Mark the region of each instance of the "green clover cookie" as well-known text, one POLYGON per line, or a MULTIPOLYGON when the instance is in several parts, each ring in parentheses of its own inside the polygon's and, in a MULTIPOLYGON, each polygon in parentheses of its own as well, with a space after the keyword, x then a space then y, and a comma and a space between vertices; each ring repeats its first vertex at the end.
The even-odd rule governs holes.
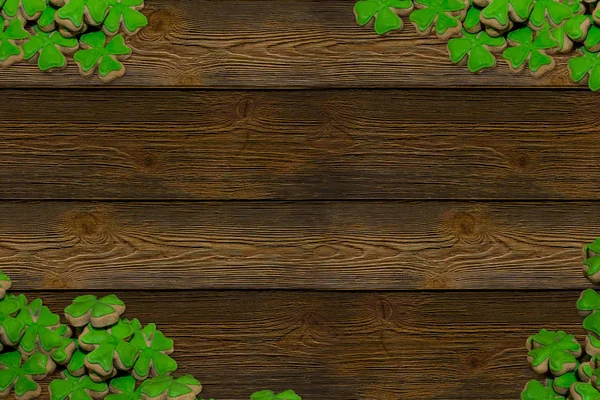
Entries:
MULTIPOLYGON (((27 300, 24 295, 15 296, 11 294, 7 294, 0 302, 0 340, 3 345, 17 346, 25 331, 25 323, 13 317, 20 311, 27 306, 27 300)), ((0 351, 3 347, 0 344, 0 351)))
POLYGON ((81 349, 77 341, 76 348, 71 357, 67 365, 67 370, 71 375, 76 376, 81 376, 86 373, 85 360, 87 353, 81 349))
MULTIPOLYGON (((581 55, 571 58, 568 63, 568 66, 572 80, 576 82, 584 82, 586 77, 589 88, 593 91, 598 91, 600 88, 600 53, 596 52, 591 52, 584 48, 577 49, 581 55)), ((585 260, 584 265, 585 265, 584 270, 587 277, 593 282, 597 282, 600 276, 599 269, 600 261, 598 256, 594 256, 585 260)))
MULTIPOLYGON (((594 242, 584 245, 583 248, 584 268, 583 268, 585 276, 593 283, 600 283, 600 238, 596 238, 594 242)), ((569 68, 571 72, 571 76, 574 81, 578 82, 584 78, 590 70, 592 70, 596 63, 595 59, 597 55, 595 51, 589 49, 589 47, 586 42, 586 47, 589 51, 583 51, 580 53, 583 57, 576 57, 569 60, 569 68), (573 62, 575 68, 571 70, 571 63, 573 62)), ((597 34, 599 43, 600 43, 600 29, 596 29, 597 34)), ((591 28, 586 41, 590 38, 590 35, 597 35, 593 33, 591 28)), ((598 84, 594 84, 594 87, 600 86, 600 81, 598 84)), ((593 91, 594 89, 590 86, 593 91)))
POLYGON ((553 69, 555 65, 554 60, 544 52, 544 51, 558 48, 559 43, 550 35, 548 31, 542 31, 537 34, 535 40, 533 39, 534 35, 533 31, 529 27, 526 27, 510 32, 507 37, 508 42, 511 47, 507 48, 503 53, 503 58, 508 62, 510 69, 514 72, 521 72, 527 63, 532 76, 539 77, 553 69))
POLYGON ((521 393, 521 400, 564 400, 564 397, 556 393, 553 389, 552 380, 547 380, 547 386, 543 384, 536 380, 530 380, 526 385, 524 389, 521 393))
MULTIPOLYGON (((107 0, 109 5, 109 11, 102 26, 104 33, 110 36, 114 36, 121 31, 128 35, 134 35, 141 29, 148 25, 148 21, 145 15, 139 11, 144 8, 144 0, 107 0)), ((412 10, 412 2, 409 0, 393 0, 395 1, 409 3, 412 10)), ((382 0, 390 2, 390 0, 382 0)))
POLYGON ((383 35, 391 31, 402 29, 403 24, 400 15, 408 15, 413 9, 413 4, 412 0, 361 0, 356 3, 354 7, 354 12, 357 23, 361 26, 365 26, 371 23, 374 18, 375 21, 374 26, 375 32, 379 35, 383 35))
POLYGON ((112 379, 110 383, 110 390, 111 394, 106 397, 105 396, 105 400, 141 400, 143 399, 140 388, 136 389, 136 380, 132 375, 128 375, 123 377, 112 379))
POLYGON ((122 77, 125 73, 125 66, 118 60, 123 60, 127 58, 131 55, 131 49, 125 44, 123 35, 118 35, 108 39, 108 44, 106 35, 102 32, 93 32, 83 35, 80 40, 82 49, 75 53, 74 60, 79 67, 81 73, 85 76, 93 74, 97 66, 99 77, 102 82, 107 83, 117 78, 122 77))
POLYGON ((580 363, 577 363, 577 369, 573 371, 568 372, 562 375, 557 377, 551 381, 550 385, 557 394, 563 395, 567 395, 571 386, 575 383, 579 381, 578 371, 580 367, 580 363))
POLYGON ((272 391, 268 390, 262 390, 264 391, 255 392, 250 396, 250 400, 302 400, 300 396, 298 396, 295 392, 291 390, 287 390, 283 392, 276 394, 272 391))
POLYGON ((542 329, 538 334, 530 336, 527 341, 527 347, 528 351, 527 358, 534 371, 539 374, 543 374, 549 371, 555 376, 559 376, 576 369, 578 365, 577 357, 581 356, 582 350, 581 346, 577 341, 573 335, 569 335, 562 331, 555 332, 542 329))
POLYGON ((476 33, 480 32, 483 28, 480 19, 481 8, 475 5, 472 0, 470 0, 470 5, 467 11, 465 18, 463 22, 463 29, 470 33, 476 33))
POLYGON ((137 356, 137 349, 133 344, 128 342, 134 332, 130 323, 125 320, 120 320, 117 324, 109 328, 96 329, 92 325, 88 325, 83 331, 79 337, 79 346, 83 349, 91 352, 85 356, 85 366, 100 377, 108 377, 116 375, 116 369, 125 370, 132 368, 137 356))
POLYGON ((141 380, 154 376, 168 374, 177 370, 177 363, 169 356, 174 350, 174 344, 172 339, 168 339, 157 329, 155 324, 148 324, 142 329, 138 320, 134 319, 131 323, 136 331, 130 342, 138 349, 139 354, 131 373, 136 379, 141 380))
POLYGON ((512 21, 519 22, 523 22, 528 18, 532 8, 534 0, 474 0, 476 4, 483 8, 480 15, 481 22, 485 25, 500 31, 503 31, 510 27, 512 21))
POLYGON ((185 375, 178 378, 174 378, 169 375, 161 375, 143 382, 140 387, 140 391, 144 397, 142 398, 149 400, 193 400, 201 392, 202 388, 201 383, 190 375, 185 375))
POLYGON ((541 30, 547 21, 554 27, 560 26, 564 22, 573 16, 573 11, 568 5, 557 0, 535 0, 528 22, 529 27, 535 30, 541 30))
POLYGON ((64 4, 63 6, 59 8, 55 15, 55 21, 66 28, 71 31, 80 31, 84 25, 86 23, 93 26, 97 26, 102 24, 108 12, 108 4, 107 0, 64 0, 59 2, 64 4))
POLYGON ((61 365, 65 365, 69 363, 73 355, 77 348, 77 341, 71 338, 72 332, 70 328, 66 325, 62 325, 55 331, 63 338, 61 345, 54 350, 51 355, 52 359, 57 363, 61 365))
POLYGON ((558 44, 556 48, 550 49, 547 51, 550 53, 558 52, 559 53, 567 53, 571 51, 573 47, 573 42, 567 34, 564 26, 554 28, 549 22, 545 22, 544 26, 541 30, 537 32, 537 35, 544 36, 551 36, 558 44))
POLYGON ((112 294, 99 299, 93 295, 85 295, 77 297, 73 300, 72 304, 66 307, 65 311, 65 315, 70 324, 76 327, 82 327, 90 323, 94 328, 100 328, 115 324, 119 321, 120 316, 125 310, 125 305, 116 295, 112 294))
POLYGON ((49 386, 50 396, 50 400, 84 400, 103 399, 108 392, 108 387, 106 383, 97 383, 92 381, 89 376, 74 377, 67 372, 61 372, 62 379, 57 379, 52 381, 49 386))
POLYGON ((411 13, 409 18, 420 34, 427 35, 433 30, 439 38, 446 40, 460 33, 462 29, 462 22, 469 6, 469 0, 415 0, 415 5, 416 9, 411 13))
POLYGON ((57 8, 50 3, 46 8, 41 14, 38 20, 37 19, 37 24, 40 29, 45 32, 53 32, 56 28, 55 15, 57 8))
POLYGON ((40 353, 35 353, 23 363, 21 355, 18 351, 11 352, 0 354, 0 397, 5 398, 13 391, 17 400, 38 398, 41 392, 41 387, 34 381, 42 379, 54 371, 55 365, 48 356, 40 353))
POLYGON ((4 16, 8 19, 13 19, 21 16, 28 20, 37 20, 47 7, 47 0, 0 0, 0 7, 4 16))
POLYGON ((600 393, 589 383, 583 383, 579 382, 575 383, 571 386, 570 393, 570 398, 573 400, 600 400, 600 393))
POLYGON ((577 371, 577 376, 579 381, 584 382, 590 382, 592 378, 594 371, 596 363, 595 359, 593 356, 591 360, 586 360, 582 361, 577 371))
POLYGON ((48 71, 63 68, 67 66, 67 60, 64 54, 70 54, 76 51, 78 47, 78 41, 75 39, 64 38, 57 30, 49 33, 43 32, 37 25, 34 29, 35 32, 27 42, 22 45, 25 60, 35 60, 36 56, 38 66, 41 71, 48 71))
POLYGON ((506 40, 502 37, 492 38, 485 32, 474 34, 469 33, 463 30, 463 37, 450 39, 447 45, 451 61, 457 64, 464 61, 468 58, 467 64, 469 71, 475 73, 487 68, 493 68, 496 64, 496 59, 492 52, 502 52, 506 47, 506 40))
POLYGON ((43 305, 41 299, 34 299, 27 307, 22 309, 15 318, 25 325, 25 331, 18 345, 19 351, 25 356, 31 355, 39 350, 46 354, 50 354, 63 344, 63 338, 57 331, 60 327, 60 317, 56 314, 52 313, 47 307, 43 305))
POLYGON ((594 289, 586 289, 581 294, 576 304, 579 314, 584 317, 583 326, 588 334, 585 340, 585 347, 586 353, 592 356, 600 354, 600 339, 597 338, 600 336, 600 311, 600 295, 594 289))
MULTIPOLYGON (((5 21, 2 17, 0 26, 4 30, 0 36, 0 52, 5 45, 4 40, 9 41, 20 40, 22 35, 19 29, 15 27, 11 27, 10 21, 8 27, 5 26, 5 21)), ((9 276, 7 276, 4 272, 0 271, 0 298, 4 297, 7 290, 9 290, 12 285, 12 282, 9 276)), ((20 25, 20 28, 23 28, 23 25, 20 25)))

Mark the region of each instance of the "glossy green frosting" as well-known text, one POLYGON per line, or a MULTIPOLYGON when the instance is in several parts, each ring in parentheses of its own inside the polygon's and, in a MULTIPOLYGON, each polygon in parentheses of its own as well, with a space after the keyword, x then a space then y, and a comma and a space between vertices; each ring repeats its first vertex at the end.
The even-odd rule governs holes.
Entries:
POLYGON ((580 397, 581 395, 582 400, 600 400, 600 392, 596 389, 589 383, 583 383, 576 383, 572 386, 572 390, 574 390, 580 397))
POLYGON ((481 32, 473 34, 463 30, 461 38, 454 38, 450 39, 447 45, 451 62, 458 63, 466 57, 468 58, 468 69, 472 72, 478 72, 486 68, 490 68, 496 65, 496 59, 489 49, 494 48, 502 50, 507 45, 504 37, 491 38, 486 32, 481 32))
POLYGON ((60 317, 56 314, 52 313, 46 306, 43 306, 41 299, 35 299, 26 307, 19 312, 16 319, 25 325, 25 331, 19 343, 19 349, 27 354, 37 351, 39 349, 49 353, 62 345, 63 339, 60 334, 56 331, 60 326, 60 317))
POLYGON ((128 322, 124 320, 120 320, 117 324, 109 328, 96 329, 90 324, 79 338, 80 346, 85 347, 86 345, 94 348, 86 357, 87 362, 94 365, 99 365, 106 374, 110 374, 114 367, 114 360, 117 356, 127 369, 132 367, 137 355, 137 350, 135 346, 128 342, 134 331, 128 322))
MULTIPOLYGON (((109 12, 103 24, 103 30, 107 33, 113 35, 118 33, 122 24, 127 32, 134 32, 148 25, 148 21, 145 15, 137 9, 144 5, 144 0, 107 0, 109 5, 109 12)), ((368 1, 373 1, 386 2, 395 4, 410 5, 412 8, 412 2, 409 0, 365 0, 368 1)), ((398 19, 400 18, 394 13, 398 19)))
POLYGON ((130 375, 112 379, 110 383, 111 394, 106 397, 105 400, 141 400, 143 399, 140 388, 136 389, 136 379, 130 375))
MULTIPOLYGON (((93 295, 86 295, 80 296, 74 299, 71 305, 67 306, 64 312, 74 317, 80 317, 90 312, 92 317, 100 317, 115 313, 115 306, 124 306, 124 304, 116 295, 112 294, 99 299, 93 295)), ((100 33, 99 31, 94 33, 100 33)))
POLYGON ((77 29, 82 28, 84 21, 84 17, 86 14, 90 16, 93 25, 100 25, 104 20, 108 11, 108 4, 106 0, 68 0, 67 4, 59 9, 56 14, 56 18, 59 23, 62 20, 67 20, 77 29))
POLYGON ((73 38, 64 38, 57 30, 49 33, 44 32, 36 25, 35 32, 27 42, 23 44, 24 59, 29 60, 38 54, 38 66, 40 70, 47 71, 56 68, 61 68, 67 65, 67 61, 63 53, 63 48, 75 50, 78 46, 78 40, 73 38))
MULTIPOLYGON (((382 35, 394 30, 398 30, 402 28, 402 20, 394 10, 412 10, 414 4, 409 0, 361 0, 356 3, 354 7, 354 11, 357 23, 361 26, 368 24, 375 17, 374 28, 377 34, 382 35)), ((114 25, 108 28, 109 30, 114 29, 114 25)), ((129 31, 133 30, 128 28, 129 31)))
POLYGON ((3 337, 7 340, 7 344, 16 345, 20 340, 25 331, 25 324, 20 320, 14 317, 18 312, 27 307, 27 298, 23 295, 15 296, 11 294, 7 294, 0 302, 0 327, 3 337))
POLYGON ((520 69, 527 61, 530 71, 536 72, 544 66, 552 64, 552 59, 543 51, 550 49, 557 48, 559 44, 547 31, 543 31, 534 39, 533 31, 529 27, 525 27, 511 32, 506 36, 511 46, 503 52, 503 58, 510 64, 513 69, 520 69))
POLYGON ((461 21, 453 14, 465 10, 466 6, 464 2, 457 0, 414 0, 420 6, 410 14, 410 21, 416 26, 419 31, 425 32, 432 28, 438 34, 442 35, 449 29, 461 26, 461 21))
POLYGON ((99 394, 106 393, 108 389, 107 384, 103 382, 99 383, 94 382, 86 375, 79 377, 73 376, 67 372, 63 372, 63 379, 57 379, 52 381, 49 386, 50 394, 50 400, 63 400, 67 399, 74 400, 92 400, 98 397, 99 394), (94 398, 89 394, 94 394, 94 398))
POLYGON ((169 397, 177 398, 178 396, 182 396, 191 393, 197 394, 199 390, 195 388, 201 387, 201 383, 190 375, 185 375, 179 378, 175 378, 169 375, 161 375, 145 381, 140 386, 140 392, 144 395, 153 398, 157 397, 164 393, 167 393, 169 397))
POLYGON ((481 20, 494 20, 502 27, 508 26, 510 18, 510 10, 512 9, 518 18, 518 19, 522 21, 528 18, 533 6, 534 0, 489 0, 487 6, 481 11, 481 20))
POLYGON ((267 390, 256 392, 250 396, 250 400, 302 400, 301 397, 291 390, 287 390, 283 392, 276 394, 273 391, 267 390))
POLYGON ((11 19, 15 18, 19 15, 19 11, 22 10, 23 11, 23 15, 26 19, 31 20, 36 19, 47 7, 47 0, 6 0, 1 8, 3 12, 6 16, 11 19))
POLYGON ((549 364, 549 370, 555 374, 560 371, 564 372, 566 364, 573 364, 573 368, 567 370, 574 370, 578 362, 577 358, 581 353, 581 345, 575 339, 574 335, 569 335, 562 331, 555 332, 542 329, 538 334, 534 335, 529 338, 529 343, 536 343, 539 347, 533 347, 528 353, 528 357, 530 357, 532 366, 536 367, 548 360, 549 364))
MULTIPOLYGON (((170 373, 176 371, 177 367, 177 363, 170 357, 167 354, 173 351, 174 344, 172 340, 167 338, 156 328, 155 324, 149 324, 142 329, 137 330, 130 343, 136 347, 139 351, 138 358, 133 367, 134 372, 138 377, 145 378, 149 376, 151 366, 153 366, 156 373, 160 375, 170 373)), ((138 319, 134 319, 131 324, 135 327, 140 327, 138 319)))
POLYGON ((23 363, 21 355, 18 351, 13 351, 6 353, 0 354, 0 392, 4 392, 14 388, 14 392, 17 396, 21 397, 30 392, 35 392, 38 388, 38 384, 30 376, 45 376, 48 372, 50 360, 48 356, 38 352, 32 355, 23 363))
POLYGON ((105 77, 112 72, 121 70, 123 67, 120 61, 116 57, 131 54, 131 49, 125 44, 123 35, 118 35, 110 38, 106 44, 106 36, 103 32, 99 31, 83 35, 80 40, 88 48, 77 51, 74 56, 74 60, 80 67, 82 71, 87 72, 94 69, 97 65, 100 76, 105 77))
POLYGON ((535 28, 541 28, 547 20, 547 17, 554 25, 558 25, 562 23, 573 16, 573 11, 568 5, 556 0, 535 0, 529 19, 530 25, 535 28))
MULTIPOLYGON (((593 91, 598 91, 600 88, 600 52, 593 53, 584 48, 580 48, 581 56, 571 58, 568 63, 568 67, 572 78, 575 82, 581 81, 584 77, 588 76, 588 86, 593 91)), ((588 275, 591 275, 599 271, 600 265, 600 256, 595 256, 584 261, 589 268, 588 275)))

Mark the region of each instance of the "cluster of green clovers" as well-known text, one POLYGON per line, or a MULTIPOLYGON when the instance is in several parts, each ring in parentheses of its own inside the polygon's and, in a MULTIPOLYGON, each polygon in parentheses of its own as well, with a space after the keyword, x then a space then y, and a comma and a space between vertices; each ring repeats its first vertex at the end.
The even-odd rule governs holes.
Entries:
POLYGON ((576 53, 568 62, 571 78, 576 82, 587 81, 591 90, 596 91, 600 89, 600 3, 596 0, 359 0, 353 8, 358 24, 362 26, 373 25, 377 34, 383 35, 395 30, 402 30, 403 23, 400 16, 406 15, 419 33, 425 35, 434 33, 440 38, 447 41, 450 60, 457 64, 466 64, 470 72, 477 73, 496 66, 496 54, 501 54, 501 58, 506 61, 513 72, 519 72, 527 68, 533 76, 541 76, 555 68, 555 62, 550 53, 576 53))
MULTIPOLYGON (((78 296, 65 310, 66 324, 61 323, 60 316, 54 313, 38 299, 29 302, 24 295, 15 295, 6 291, 11 287, 11 279, 0 271, 0 397, 5 398, 13 394, 17 400, 31 400, 39 397, 42 391, 38 381, 54 373, 58 365, 62 371, 49 385, 50 400, 90 400, 95 399, 118 400, 195 400, 202 389, 200 382, 191 375, 175 376, 178 366, 175 360, 169 356, 174 350, 174 342, 157 329, 155 324, 142 325, 138 319, 124 319, 125 305, 116 295, 110 295, 100 298, 93 295, 78 296)), ((250 400, 302 400, 299 396, 290 390, 278 394, 265 390, 252 394, 250 400)))
POLYGON ((125 74, 125 66, 120 62, 130 56, 132 51, 125 43, 124 35, 133 35, 148 24, 148 20, 141 10, 144 6, 144 0, 0 0, 0 66, 7 67, 22 61, 36 62, 41 71, 49 71, 66 67, 68 62, 66 55, 72 55, 83 76, 92 75, 97 69, 101 82, 108 82, 125 74))
MULTIPOLYGON (((521 394, 521 400, 555 400, 568 398, 575 400, 600 400, 600 294, 592 289, 586 289, 581 294, 576 304, 579 314, 585 317, 583 321, 583 328, 587 333, 583 347, 574 336, 561 331, 554 332, 543 329, 537 334, 527 338, 527 359, 533 370, 539 374, 546 375, 546 379, 543 384, 537 380, 532 380, 527 383, 521 394)), ((600 238, 584 246, 584 274, 593 282, 597 284, 600 280, 600 238)))

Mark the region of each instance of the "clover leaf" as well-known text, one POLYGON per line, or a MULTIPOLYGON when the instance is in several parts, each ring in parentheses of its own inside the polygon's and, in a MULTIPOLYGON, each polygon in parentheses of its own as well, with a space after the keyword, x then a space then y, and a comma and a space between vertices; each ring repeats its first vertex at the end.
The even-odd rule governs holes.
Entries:
POLYGON ((97 383, 92 381, 89 376, 74 377, 70 373, 62 371, 62 379, 57 379, 52 381, 49 386, 50 396, 50 400, 91 400, 105 396, 108 392, 108 388, 106 383, 97 383))
POLYGON ((72 31, 78 31, 84 26, 84 22, 86 22, 90 25, 97 26, 103 23, 108 11, 108 4, 106 0, 65 0, 63 5, 56 13, 55 18, 56 22, 72 31))
POLYGON ((131 372, 138 380, 143 380, 150 376, 164 375, 173 372, 177 369, 177 363, 169 356, 174 350, 173 340, 167 338, 157 329, 155 324, 149 324, 142 329, 138 320, 134 319, 131 323, 134 329, 138 328, 130 342, 133 345, 138 349, 139 353, 138 358, 131 372))
POLYGON ((17 346, 25 330, 25 324, 14 317, 18 312, 27 306, 27 300, 24 295, 15 296, 10 294, 0 300, 0 339, 3 344, 13 346, 17 346))
POLYGON ((562 375, 555 378, 549 385, 555 392, 561 395, 567 395, 568 392, 573 383, 579 382, 578 371, 580 367, 580 363, 578 361, 577 365, 577 369, 573 371, 570 371, 562 375))
POLYGON ((144 398, 150 398, 154 400, 168 400, 182 398, 186 395, 194 396, 200 393, 202 389, 201 383, 190 375, 185 375, 178 378, 175 378, 169 375, 161 375, 145 381, 140 386, 140 391, 144 398))
MULTIPOLYGON (((23 21, 17 18, 6 22, 4 18, 0 17, 0 66, 6 67, 22 60, 23 56, 23 52, 21 48, 18 44, 18 41, 26 39, 30 36, 23 26, 23 21)), ((11 287, 11 281, 10 280, 0 280, 0 297, 4 297, 6 292, 11 287)))
POLYGON ((60 334, 56 331, 60 326, 60 320, 59 316, 51 312, 47 307, 43 305, 41 299, 34 299, 27 307, 22 309, 15 318, 25 325, 25 331, 18 345, 19 350, 25 355, 29 355, 39 350, 46 353, 50 353, 62 345, 63 339, 60 334))
POLYGON ((552 385, 552 380, 547 380, 547 386, 543 384, 536 380, 530 380, 526 385, 524 389, 521 394, 521 400, 564 400, 564 397, 558 394, 553 390, 552 385))
POLYGON ((411 13, 409 18, 420 34, 426 35, 433 31, 442 39, 447 39, 461 32, 462 26, 461 20, 464 16, 469 5, 469 0, 464 1, 458 0, 415 0, 415 5, 416 9, 411 13))
POLYGON ((529 19, 529 25, 532 29, 537 30, 541 29, 546 21, 550 22, 554 26, 558 26, 565 21, 573 16, 573 12, 569 5, 563 3, 557 0, 535 0, 529 19))
POLYGON ((593 356, 591 360, 582 361, 578 368, 577 375, 579 380, 583 382, 590 382, 594 373, 596 362, 596 356, 593 356))
POLYGON ((73 355, 77 348, 77 341, 71 338, 72 332, 70 328, 66 325, 62 325, 55 331, 63 338, 61 345, 52 352, 51 356, 54 361, 59 364, 64 365, 69 363, 73 355))
POLYGON ((122 370, 130 369, 134 364, 137 354, 137 350, 135 346, 127 341, 132 335, 134 331, 128 322, 124 320, 120 320, 117 324, 109 328, 94 328, 91 324, 86 327, 79 338, 79 344, 81 348, 91 352, 85 356, 85 364, 87 368, 101 377, 106 377, 115 374, 116 368, 122 370))
POLYGON ((573 335, 569 335, 562 331, 555 332, 542 329, 538 334, 530 336, 527 341, 527 348, 529 351, 527 355, 528 361, 536 373, 542 374, 549 371, 556 376, 562 375, 577 368, 577 358, 582 354, 582 348, 573 335))
POLYGON ((36 20, 47 7, 47 0, 5 0, 1 6, 2 14, 9 19, 14 19, 21 15, 28 20, 36 20))
MULTIPOLYGON (((144 0, 108 0, 109 10, 101 29, 109 36, 113 36, 119 33, 121 26, 124 33, 128 35, 136 34, 140 29, 148 25, 148 21, 145 15, 139 11, 144 8, 144 0)), ((381 1, 394 1, 410 3, 412 10, 412 1, 408 0, 378 0, 381 1)))
POLYGON ((56 29, 55 15, 57 8, 51 4, 48 4, 48 6, 41 14, 38 20, 37 19, 37 24, 40 29, 45 32, 51 32, 56 29))
POLYGON ((493 68, 496 64, 496 59, 490 51, 501 52, 506 46, 506 40, 502 37, 492 38, 485 32, 474 34, 469 33, 463 30, 463 37, 450 39, 447 45, 451 61, 456 64, 468 58, 467 64, 469 71, 475 73, 487 68, 493 68))
POLYGON ((93 327, 98 328, 104 327, 115 324, 119 319, 120 315, 125 311, 125 305, 116 295, 112 294, 99 299, 93 295, 85 295, 77 297, 73 300, 72 304, 66 307, 65 314, 70 324, 76 327, 81 327, 91 323, 93 327))
POLYGON ((22 46, 25 60, 29 60, 37 56, 38 68, 43 71, 47 71, 58 68, 62 68, 67 65, 67 61, 63 53, 71 53, 77 50, 79 42, 75 39, 64 38, 57 30, 50 33, 44 32, 37 26, 34 29, 34 33, 29 40, 22 46))
POLYGON ((118 35, 108 39, 104 33, 99 31, 86 34, 82 36, 80 40, 83 49, 75 53, 74 60, 78 65, 80 70, 83 75, 89 75, 93 73, 97 65, 100 79, 106 83, 125 74, 125 68, 119 60, 126 59, 131 53, 131 49, 125 44, 123 35, 118 35))
POLYGON ((356 3, 354 7, 354 11, 357 23, 361 26, 365 26, 375 19, 374 28, 377 34, 382 35, 394 30, 402 29, 403 24, 399 15, 408 15, 413 9, 413 4, 412 0, 361 0, 356 3))
MULTIPOLYGON (((592 283, 600 283, 600 238, 596 238, 594 242, 584 245, 583 249, 584 257, 584 273, 592 283)), ((573 70, 571 70, 571 76, 576 82, 580 81, 595 64, 594 59, 596 55, 595 51, 590 50, 583 53, 583 58, 575 62, 576 77, 573 76, 573 70), (589 64, 589 68, 585 69, 589 64)), ((598 29, 598 35, 600 39, 600 29, 598 29)), ((569 62, 569 68, 571 69, 570 65, 573 58, 569 62)), ((591 29, 588 35, 588 39, 591 33, 591 29)))
POLYGON ((597 389, 593 387, 591 383, 583 383, 579 382, 573 384, 570 391, 570 395, 573 400, 600 400, 600 393, 597 389))
POLYGON ((13 389, 17 398, 33 398, 38 397, 41 391, 40 386, 34 381, 42 379, 50 373, 54 371, 55 365, 48 356, 38 352, 32 355, 23 363, 21 355, 18 351, 13 351, 6 353, 0 354, 0 393, 9 394, 13 389))
MULTIPOLYGON (((12 282, 9 276, 7 276, 4 272, 0 271, 0 298, 4 297, 5 293, 12 286, 12 282)), ((1 40, 5 39, 10 40, 20 40, 22 37, 13 38, 12 36, 16 35, 17 36, 21 36, 17 29, 11 27, 11 32, 7 33, 8 29, 4 25, 5 21, 2 17, 2 24, 1 26, 4 30, 3 35, 1 40), (18 31, 13 33, 12 30, 18 31)), ((0 0, 0 5, 1 3, 2 0, 0 0)), ((21 24, 21 28, 23 27, 21 24)))
POLYGON ((486 25, 498 30, 506 30, 511 24, 511 18, 515 20, 515 22, 523 22, 528 18, 533 6, 534 0, 475 0, 475 3, 484 8, 481 12, 480 19, 486 25))
POLYGON ((600 341, 597 336, 600 336, 600 309, 600 295, 592 289, 586 289, 581 294, 576 304, 579 314, 585 317, 583 324, 584 329, 588 332, 586 339, 586 352, 591 355, 595 355, 600 353, 600 341))
POLYGON ((112 379, 110 382, 110 390, 111 394, 106 397, 105 396, 105 400, 141 400, 143 399, 140 388, 136 389, 136 380, 132 375, 128 375, 123 377, 112 379))
POLYGON ((463 29, 470 33, 479 33, 482 29, 482 25, 480 19, 481 8, 480 8, 473 3, 473 0, 470 0, 470 6, 466 14, 465 18, 463 22, 463 29))
POLYGON ((76 376, 80 376, 86 373, 85 358, 87 353, 83 351, 77 342, 76 348, 71 357, 67 365, 67 370, 71 375, 76 376))
POLYGON ((528 26, 520 29, 510 32, 507 37, 508 42, 511 47, 507 48, 503 53, 503 57, 508 63, 510 68, 515 72, 519 72, 524 69, 527 63, 531 74, 535 76, 540 76, 554 68, 555 64, 554 60, 543 51, 547 50, 557 48, 559 44, 547 31, 541 31, 533 40, 533 32, 528 26))
POLYGON ((267 390, 256 392, 250 396, 250 400, 302 400, 300 396, 299 396, 292 390, 287 390, 283 392, 276 394, 273 391, 267 390))
MULTIPOLYGON (((572 80, 576 82, 582 82, 587 76, 587 81, 589 88, 593 91, 598 91, 600 88, 600 53, 596 52, 591 52, 584 48, 579 48, 580 56, 571 58, 568 63, 568 66, 572 80)), ((600 279, 600 256, 593 256, 588 258, 584 262, 584 272, 590 281, 597 283, 600 279)))

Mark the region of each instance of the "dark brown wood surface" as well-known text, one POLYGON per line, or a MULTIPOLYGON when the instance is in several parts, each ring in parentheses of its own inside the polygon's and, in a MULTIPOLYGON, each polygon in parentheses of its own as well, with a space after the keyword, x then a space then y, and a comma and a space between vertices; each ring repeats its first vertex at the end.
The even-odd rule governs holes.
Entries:
MULTIPOLYGON (((464 67, 457 67, 450 62, 445 43, 432 36, 420 37, 405 17, 405 31, 380 38, 372 30, 357 26, 353 13, 354 0, 146 0, 150 26, 129 42, 135 53, 127 62, 127 75, 114 83, 114 86, 223 88, 374 87, 463 87, 470 86, 503 87, 574 87, 567 69, 568 56, 556 56, 556 71, 539 80, 526 73, 513 74, 501 59, 496 70, 473 75, 464 67)), ((66 70, 49 76, 41 73, 32 65, 0 70, 0 87, 69 87, 99 85, 99 79, 80 78, 76 65, 72 62, 66 70)))
MULTIPOLYGON (((248 398, 251 388, 269 388, 284 390, 293 387, 307 399, 332 400, 346 399, 375 400, 406 399, 438 400, 442 399, 475 400, 517 399, 522 386, 536 375, 527 367, 525 339, 543 326, 552 329, 564 329, 582 338, 581 317, 577 315, 575 304, 579 291, 515 292, 444 292, 440 293, 404 292, 207 291, 153 292, 117 292, 127 305, 126 317, 138 317, 144 323, 155 322, 164 333, 176 341, 174 357, 181 367, 181 373, 193 373, 204 385, 203 396, 207 398, 244 400, 248 398)), ((54 312, 60 312, 78 292, 32 292, 27 297, 41 296, 54 312)))
POLYGON ((600 140, 597 118, 600 99, 595 93, 572 91, 407 90, 401 91, 270 91, 266 92, 194 91, 4 91, 10 101, 0 108, 0 199, 179 199, 194 200, 273 199, 288 200, 325 199, 438 199, 597 200, 600 196, 600 151, 595 151, 600 140), (61 105, 60 113, 48 104, 49 99, 61 105))

